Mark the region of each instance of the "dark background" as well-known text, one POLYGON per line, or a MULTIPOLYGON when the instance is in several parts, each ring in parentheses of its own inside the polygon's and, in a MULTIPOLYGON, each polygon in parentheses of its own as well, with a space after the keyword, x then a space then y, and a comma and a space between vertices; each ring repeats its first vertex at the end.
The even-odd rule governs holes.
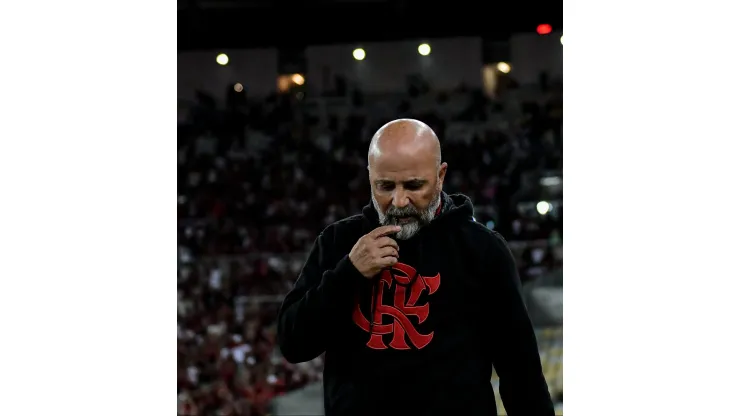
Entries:
POLYGON ((417 0, 395 1, 298 1, 180 0, 178 4, 178 50, 224 48, 242 48, 263 46, 304 46, 310 44, 341 43, 395 40, 419 36, 434 37, 480 36, 486 39, 503 40, 516 32, 534 31, 538 24, 550 23, 556 31, 562 28, 562 1, 488 1, 476 2, 469 0, 450 2, 434 2, 417 0))

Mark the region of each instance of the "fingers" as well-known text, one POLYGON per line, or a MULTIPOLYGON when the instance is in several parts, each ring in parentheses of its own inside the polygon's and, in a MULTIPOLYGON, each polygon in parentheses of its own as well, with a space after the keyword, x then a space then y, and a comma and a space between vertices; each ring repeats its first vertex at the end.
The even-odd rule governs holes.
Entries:
POLYGON ((375 229, 362 238, 363 251, 371 258, 375 258, 372 262, 374 266, 381 269, 392 266, 398 263, 399 249, 398 243, 387 235, 396 233, 402 230, 400 226, 391 225, 389 226, 382 226, 375 229))
POLYGON ((391 238, 389 237, 381 237, 375 241, 378 245, 378 247, 392 247, 396 249, 396 250, 400 250, 397 242, 391 238))
POLYGON ((389 257, 393 257, 398 258, 398 250, 393 247, 387 246, 379 249, 378 256, 378 257, 382 258, 389 257))
POLYGON ((398 258, 393 256, 387 256, 389 257, 384 257, 380 259, 379 264, 380 267, 383 268, 395 265, 397 262, 398 264, 398 258))
POLYGON ((390 225, 382 226, 375 229, 368 234, 376 239, 380 237, 399 232, 402 228, 400 226, 390 225))

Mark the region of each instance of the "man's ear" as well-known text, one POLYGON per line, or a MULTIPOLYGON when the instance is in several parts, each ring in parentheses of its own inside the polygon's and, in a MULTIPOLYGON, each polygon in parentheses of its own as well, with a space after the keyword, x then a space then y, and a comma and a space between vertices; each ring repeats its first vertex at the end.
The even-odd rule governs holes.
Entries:
POLYGON ((441 192, 443 188, 444 179, 445 179, 447 168, 448 166, 446 162, 445 162, 440 165, 440 167, 438 173, 438 191, 441 192))

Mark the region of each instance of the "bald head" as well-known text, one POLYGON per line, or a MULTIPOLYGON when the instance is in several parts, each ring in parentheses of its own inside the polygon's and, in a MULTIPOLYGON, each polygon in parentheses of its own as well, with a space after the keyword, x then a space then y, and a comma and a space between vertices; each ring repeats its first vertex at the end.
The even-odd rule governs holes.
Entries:
POLYGON ((401 157, 405 159, 413 158, 422 161, 434 163, 437 168, 441 165, 441 153, 439 140, 434 132, 426 123, 413 119, 397 119, 384 125, 376 132, 371 141, 368 153, 368 165, 372 166, 377 159, 389 156, 401 157))
POLYGON ((372 200, 381 224, 393 224, 401 226, 401 230, 395 237, 399 239, 407 239, 412 237, 424 226, 432 221, 441 202, 440 196, 447 167, 446 163, 441 163, 441 153, 439 140, 433 130, 421 121, 410 119, 400 119, 389 122, 379 129, 372 138, 368 153, 368 166, 372 200))

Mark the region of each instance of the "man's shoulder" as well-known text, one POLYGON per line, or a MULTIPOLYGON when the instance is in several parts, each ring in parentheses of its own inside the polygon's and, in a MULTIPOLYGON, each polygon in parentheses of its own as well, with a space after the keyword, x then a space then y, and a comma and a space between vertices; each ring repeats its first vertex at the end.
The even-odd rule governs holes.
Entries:
POLYGON ((461 227, 464 237, 475 251, 481 251, 490 252, 490 250, 508 250, 508 244, 502 235, 496 231, 491 229, 480 223, 472 220, 470 220, 461 227))

